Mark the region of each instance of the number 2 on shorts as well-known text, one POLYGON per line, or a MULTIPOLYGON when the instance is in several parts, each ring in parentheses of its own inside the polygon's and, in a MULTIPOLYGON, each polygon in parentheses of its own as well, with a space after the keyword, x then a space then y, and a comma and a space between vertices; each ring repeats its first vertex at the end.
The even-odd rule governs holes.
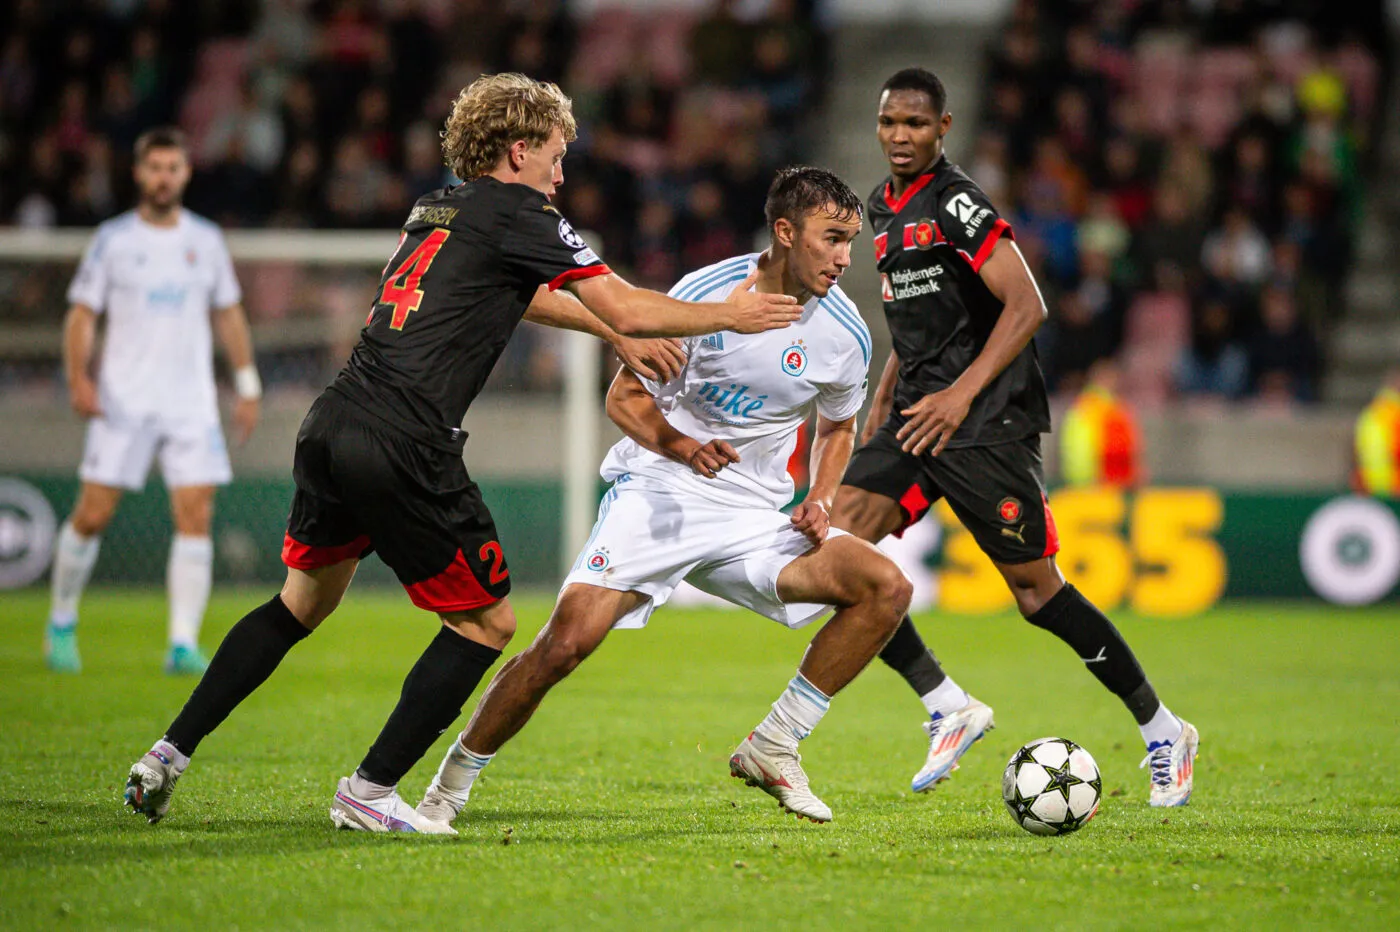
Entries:
POLYGON ((503 566, 504 559, 501 545, 494 539, 483 544, 479 550, 479 557, 483 562, 489 559, 493 560, 489 576, 489 583, 494 585, 503 581, 508 577, 508 572, 503 566))

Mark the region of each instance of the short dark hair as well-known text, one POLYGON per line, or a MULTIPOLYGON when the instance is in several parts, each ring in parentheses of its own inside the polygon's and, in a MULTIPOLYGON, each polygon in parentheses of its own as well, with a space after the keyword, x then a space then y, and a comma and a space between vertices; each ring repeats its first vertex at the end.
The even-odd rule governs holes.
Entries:
POLYGON ((188 147, 185 134, 178 128, 171 126, 160 126, 148 130, 140 134, 134 145, 134 152, 135 158, 138 162, 154 149, 169 148, 176 148, 188 154, 188 147))
POLYGON ((905 90, 921 92, 927 95, 938 116, 942 116, 946 111, 947 96, 944 86, 940 79, 930 71, 919 67, 911 67, 900 70, 886 80, 881 89, 881 97, 885 92, 905 90))
POLYGON ((836 210, 830 215, 839 219, 860 218, 864 215, 861 199, 845 182, 832 172, 817 167, 797 165, 780 169, 769 189, 765 204, 765 217, 770 231, 778 219, 785 218, 798 227, 809 212, 826 209, 831 204, 836 210))

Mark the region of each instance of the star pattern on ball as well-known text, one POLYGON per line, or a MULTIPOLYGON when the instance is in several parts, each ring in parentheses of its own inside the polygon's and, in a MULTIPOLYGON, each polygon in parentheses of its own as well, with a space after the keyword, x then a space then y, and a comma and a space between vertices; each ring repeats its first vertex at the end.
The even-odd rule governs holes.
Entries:
POLYGON ((1070 762, 1068 757, 1064 764, 1058 767, 1040 764, 1050 777, 1049 782, 1040 795, 1054 791, 1058 791, 1063 797, 1067 804, 1070 800, 1070 787, 1087 782, 1070 772, 1070 762))

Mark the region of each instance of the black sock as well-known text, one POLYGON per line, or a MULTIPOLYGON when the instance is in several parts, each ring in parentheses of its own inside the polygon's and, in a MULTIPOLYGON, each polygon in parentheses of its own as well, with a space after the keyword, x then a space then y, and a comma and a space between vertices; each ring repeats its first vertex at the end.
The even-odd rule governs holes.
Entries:
POLYGON ((1110 620, 1082 596, 1073 585, 1066 583, 1042 608, 1027 619, 1031 623, 1050 632, 1071 646, 1088 668, 1104 686, 1124 701, 1140 726, 1150 720, 1160 704, 1140 665, 1126 642, 1110 620))
POLYGON ((395 786, 457 717, 482 677, 501 654, 499 650, 474 642, 444 626, 419 659, 405 680, 399 702, 356 772, 364 779, 385 786, 395 786))
POLYGON ((200 741, 217 727, 238 705, 267 679, 290 649, 310 633, 287 608, 278 595, 244 616, 225 636, 206 671, 182 710, 166 732, 165 738, 186 755, 192 755, 200 741))
POLYGON ((906 614, 894 634, 878 656, 905 679, 918 695, 923 696, 935 689, 947 678, 931 650, 924 644, 915 627, 910 616, 906 614))

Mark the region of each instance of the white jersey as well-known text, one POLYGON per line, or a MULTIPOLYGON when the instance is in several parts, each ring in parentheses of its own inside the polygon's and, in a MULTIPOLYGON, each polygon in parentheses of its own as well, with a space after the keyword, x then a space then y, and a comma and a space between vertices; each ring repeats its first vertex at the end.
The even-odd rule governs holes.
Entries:
POLYGON ((101 224, 87 249, 67 294, 68 302, 85 305, 106 316, 107 324, 98 377, 99 399, 105 419, 117 423, 151 419, 163 422, 219 422, 213 369, 210 311, 238 303, 242 297, 222 234, 215 224, 186 210, 181 210, 175 227, 153 227, 132 210, 101 224))
MULTIPOLYGON (((800 319, 787 328, 755 334, 724 332, 684 339, 688 360, 680 376, 663 385, 645 381, 670 425, 703 443, 717 438, 731 443, 741 460, 724 468, 714 480, 701 478, 688 467, 647 450, 628 437, 613 445, 600 468, 603 478, 612 481, 626 474, 656 478, 714 501, 748 507, 782 508, 793 498, 793 484, 787 470, 800 425, 808 419, 813 405, 826 418, 842 421, 855 415, 863 404, 872 345, 869 332, 855 305, 835 286, 826 297, 807 301, 800 319)), ((756 266, 759 253, 723 261, 686 276, 669 293, 686 301, 723 301, 756 266)))

